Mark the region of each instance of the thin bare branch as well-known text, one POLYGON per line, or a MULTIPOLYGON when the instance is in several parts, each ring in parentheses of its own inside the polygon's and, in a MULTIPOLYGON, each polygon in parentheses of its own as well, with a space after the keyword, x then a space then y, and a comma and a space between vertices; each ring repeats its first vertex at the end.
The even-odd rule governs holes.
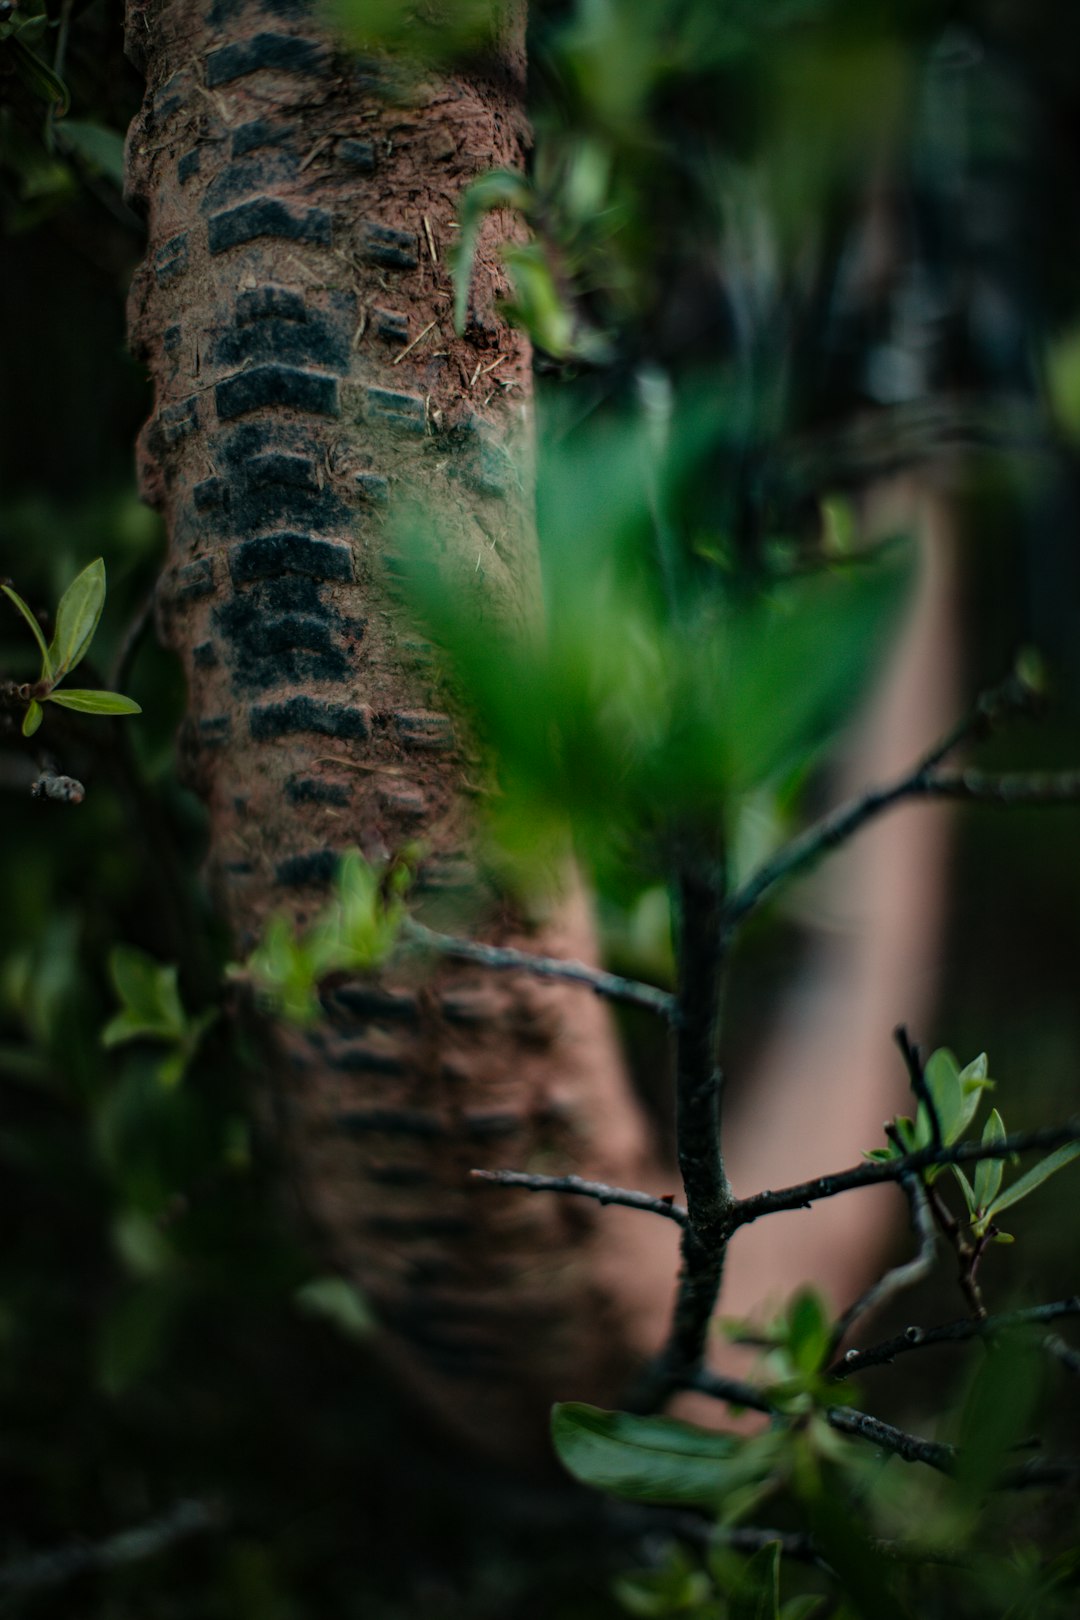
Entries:
POLYGON ((909 1202, 913 1228, 919 1240, 918 1252, 912 1259, 892 1269, 876 1282, 846 1310, 836 1323, 830 1347, 830 1356, 834 1354, 853 1324, 860 1317, 922 1281, 932 1270, 936 1253, 936 1232, 926 1193, 920 1181, 915 1176, 906 1176, 900 1181, 909 1202))
POLYGON ((1042 1348, 1070 1372, 1074 1375, 1080 1376, 1080 1354, 1057 1335, 1051 1334, 1045 1337, 1042 1342, 1042 1348))
POLYGON ((970 713, 909 770, 889 784, 871 788, 831 812, 789 842, 751 876, 730 901, 727 915, 733 925, 743 920, 778 885, 802 873, 828 853, 848 841, 869 822, 899 803, 917 799, 950 799, 1004 806, 1042 806, 1080 803, 1080 772, 993 775, 969 770, 947 772, 937 769, 941 762, 963 742, 985 734, 1006 715, 1030 706, 1032 695, 1019 679, 1012 678, 983 695, 970 713))
POLYGON ((219 1507, 196 1500, 185 1500, 177 1503, 167 1512, 143 1525, 123 1531, 97 1543, 75 1542, 50 1550, 12 1560, 0 1567, 0 1596, 60 1586, 88 1573, 99 1572, 148 1559, 191 1536, 220 1528, 226 1518, 219 1507))
POLYGON ((541 977, 561 980, 580 985, 603 997, 639 1007, 671 1021, 675 1019, 676 1001, 673 995, 658 988, 594 968, 577 961, 537 956, 513 948, 488 946, 469 940, 436 932, 410 918, 403 924, 402 933, 406 943, 460 960, 470 961, 493 970, 522 972, 541 977))
POLYGON ((826 1409, 825 1416, 830 1426, 839 1432, 868 1441, 880 1449, 905 1461, 922 1463, 941 1472, 950 1473, 954 1470, 958 1453, 955 1447, 916 1436, 863 1412, 847 1407, 834 1407, 826 1409))
POLYGON ((911 1325, 898 1335, 862 1350, 852 1348, 829 1369, 829 1377, 842 1380, 871 1368, 890 1364, 903 1355, 940 1345, 966 1342, 976 1338, 992 1338, 996 1335, 1039 1326, 1063 1317, 1080 1316, 1080 1294, 1039 1306, 982 1318, 967 1317, 929 1328, 911 1325))
POLYGON ((651 1195, 640 1191, 625 1189, 586 1180, 575 1175, 556 1177, 511 1170, 494 1170, 474 1169, 469 1173, 474 1179, 502 1186, 518 1188, 533 1192, 548 1192, 581 1196, 605 1205, 616 1205, 659 1215, 685 1226, 688 1218, 686 1208, 670 1199, 651 1195))
POLYGON ((1005 1159, 1015 1154, 1038 1151, 1049 1151, 1080 1139, 1080 1120, 1075 1119, 1060 1125, 1015 1133, 994 1145, 970 1141, 939 1148, 930 1145, 910 1154, 887 1161, 870 1161, 840 1172, 776 1191, 767 1190, 735 1202, 729 1216, 732 1231, 770 1214, 809 1207, 815 1202, 863 1187, 896 1181, 934 1165, 961 1164, 996 1158, 1005 1159))

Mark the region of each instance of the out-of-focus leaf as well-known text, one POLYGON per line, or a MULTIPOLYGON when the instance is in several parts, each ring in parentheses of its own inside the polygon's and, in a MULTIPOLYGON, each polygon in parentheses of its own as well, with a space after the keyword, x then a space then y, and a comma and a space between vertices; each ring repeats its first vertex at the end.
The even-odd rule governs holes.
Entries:
POLYGON ((455 294, 454 313, 456 331, 460 333, 465 330, 469 292, 478 238, 483 221, 495 209, 509 209, 527 213, 532 199, 531 187, 525 177, 510 170, 495 170, 478 178, 465 191, 459 208, 459 234, 452 258, 452 270, 455 294))
POLYGON ((66 85, 48 65, 18 37, 11 37, 7 43, 7 48, 12 54, 17 74, 32 93, 52 105, 60 116, 67 112, 70 105, 70 97, 66 85))
POLYGON ((1038 1345, 1015 1338, 1003 1338, 990 1341, 978 1358, 977 1369, 961 1416, 955 1477, 957 1493, 963 1508, 973 1511, 982 1497, 991 1489, 1012 1448, 1030 1432, 1042 1379, 1043 1363, 1038 1345))
POLYGON ((778 1540, 760 1549, 749 1559, 740 1579, 729 1595, 728 1620, 779 1620, 779 1565, 781 1545, 778 1540))
POLYGON ((817 1372, 829 1351, 831 1339, 831 1326, 822 1295, 815 1289, 808 1287, 798 1291, 787 1313, 786 1326, 786 1345, 793 1362, 801 1373, 810 1374, 817 1372))
POLYGON ((29 737, 35 734, 41 725, 44 715, 44 711, 40 703, 35 700, 31 700, 23 719, 21 730, 24 737, 29 737))
POLYGON ((561 1403, 553 1409, 552 1433, 556 1454, 571 1474, 584 1483, 629 1500, 707 1505, 715 1507, 727 1489, 746 1483, 749 1473, 763 1474, 769 1465, 765 1457, 755 1453, 749 1464, 741 1456, 745 1442, 734 1436, 702 1430, 673 1419, 606 1411, 581 1403, 561 1403))
POLYGON ((355 1287, 343 1277, 327 1276, 310 1280, 298 1289, 293 1296, 297 1308, 304 1314, 321 1317, 330 1322, 347 1337, 357 1341, 369 1338, 375 1329, 376 1323, 363 1297, 355 1287))
POLYGON ((85 654, 97 628, 106 597, 106 581, 104 561, 99 557, 80 572, 64 592, 57 609, 55 632, 48 651, 54 679, 58 681, 73 669, 85 654))
POLYGON ((131 946, 119 945, 110 954, 110 975, 121 1003, 121 1011, 110 1020, 102 1033, 102 1042, 107 1048, 138 1037, 178 1042, 185 1035, 186 1021, 177 986, 177 967, 171 964, 161 965, 145 953, 131 946))
POLYGON ((65 120, 58 130, 63 145, 92 167, 102 173, 118 187, 122 188, 124 177, 124 138, 119 132, 92 121, 65 120))

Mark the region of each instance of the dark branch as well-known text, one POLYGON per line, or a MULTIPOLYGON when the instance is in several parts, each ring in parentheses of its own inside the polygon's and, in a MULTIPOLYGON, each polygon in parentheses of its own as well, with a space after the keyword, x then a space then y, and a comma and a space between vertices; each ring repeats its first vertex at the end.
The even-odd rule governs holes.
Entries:
POLYGON ((535 976, 561 980, 580 985, 603 997, 639 1007, 670 1020, 674 1019, 676 1003, 673 995, 656 987, 590 967, 581 962, 538 956, 508 947, 496 947, 436 932, 410 918, 403 925, 402 932, 405 942, 460 960, 471 961, 493 970, 524 972, 535 976))
POLYGON ((753 911, 773 888, 808 869, 823 856, 849 840, 868 823, 900 802, 918 799, 948 799, 1008 806, 1027 805, 1038 806, 1080 803, 1080 772, 992 775, 975 771, 943 772, 936 767, 962 743, 986 734, 1001 718, 1031 705, 1032 695, 1019 679, 1011 678, 979 699, 972 711, 906 773, 890 783, 869 790, 838 807, 796 837, 753 874, 731 900, 728 915, 733 925, 753 911))
POLYGON ((118 1533, 99 1543, 74 1542, 65 1546, 15 1559, 0 1567, 0 1593, 22 1593, 59 1586, 88 1573, 103 1571, 149 1558, 193 1535, 220 1528, 225 1519, 220 1509, 199 1501, 181 1501, 160 1517, 141 1526, 118 1533))
POLYGON ((765 1191, 735 1202, 729 1217, 732 1231, 770 1214, 809 1207, 815 1202, 863 1187, 896 1181, 934 1165, 961 1164, 996 1158, 1010 1158, 1013 1154, 1037 1151, 1049 1151, 1080 1139, 1080 1119, 1060 1125, 1012 1134, 993 1146, 972 1141, 939 1148, 931 1145, 910 1154, 887 1161, 873 1161, 778 1191, 765 1191))
POLYGON ((912 1259, 892 1269, 876 1282, 845 1311, 836 1324, 830 1349, 831 1356, 858 1318, 923 1280, 932 1270, 936 1252, 936 1232, 926 1193, 918 1179, 912 1176, 902 1177, 901 1184, 910 1204, 913 1228, 919 1240, 919 1250, 912 1259))
POLYGON ((604 1205, 617 1205, 663 1216, 683 1226, 687 1223, 687 1212, 684 1207, 670 1200, 639 1191, 624 1189, 586 1180, 574 1175, 556 1177, 511 1170, 495 1170, 473 1169, 470 1173, 472 1177, 485 1182, 537 1192, 548 1192, 582 1196, 604 1205))
POLYGON ((900 1334, 864 1350, 850 1349, 829 1371, 830 1378, 842 1380, 870 1368, 890 1364, 899 1356, 944 1344, 965 1342, 975 1338, 991 1338, 996 1335, 1039 1326, 1064 1317, 1080 1315, 1080 1295, 1040 1306, 982 1318, 963 1318, 927 1329, 912 1325, 900 1334))
POLYGON ((953 1473, 958 1453, 955 1447, 912 1435, 865 1413, 846 1407, 827 1408, 825 1415, 830 1426, 840 1432, 868 1441, 880 1449, 905 1461, 922 1463, 940 1472, 953 1473))

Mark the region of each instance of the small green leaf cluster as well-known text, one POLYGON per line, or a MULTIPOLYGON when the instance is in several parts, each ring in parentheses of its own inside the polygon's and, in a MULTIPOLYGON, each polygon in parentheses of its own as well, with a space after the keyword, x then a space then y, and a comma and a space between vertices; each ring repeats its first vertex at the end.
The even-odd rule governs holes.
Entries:
POLYGON ((134 1041, 144 1041, 164 1045, 168 1050, 157 1066, 157 1075, 161 1085, 168 1089, 178 1084, 196 1053, 203 1037, 218 1015, 213 1008, 193 1017, 185 1011, 178 990, 178 970, 174 964, 160 964, 136 947, 118 945, 111 953, 109 963, 110 976, 120 1003, 120 1009, 104 1027, 101 1037, 103 1046, 111 1048, 134 1041))
MULTIPOLYGON (((704 1430, 672 1418, 609 1412, 577 1402, 556 1405, 551 1426, 555 1449, 564 1466, 579 1481, 634 1503, 650 1502, 711 1511, 720 1532, 732 1531, 771 1498, 783 1493, 807 1502, 817 1499, 822 1471, 843 1462, 851 1449, 818 1418, 778 1423, 756 1434, 743 1435, 704 1430)), ((780 1602, 780 1542, 770 1542, 747 1559, 730 1551, 721 1533, 700 1568, 681 1551, 672 1551, 657 1568, 621 1577, 615 1593, 631 1616, 681 1616, 688 1620, 800 1620, 820 1602, 817 1596, 801 1593, 780 1602)), ((789 1312, 793 1339, 807 1359, 821 1347, 809 1325, 811 1313, 804 1300, 789 1312)))
POLYGON ((380 966, 395 946, 405 914, 404 897, 412 881, 415 850, 404 850, 392 864, 382 869, 367 862, 357 849, 347 850, 340 862, 329 902, 309 928, 299 935, 290 919, 280 912, 268 918, 260 941, 243 966, 230 969, 231 977, 251 982, 266 1009, 302 1027, 315 1022, 320 1014, 319 985, 334 974, 370 971, 380 966))
POLYGON ((36 640, 42 659, 40 677, 27 690, 28 704, 22 724, 23 736, 30 737, 38 730, 44 716, 43 703, 50 702, 81 713, 108 715, 136 714, 141 712, 139 704, 121 694, 93 689, 69 689, 57 691, 59 684, 85 656, 96 632, 105 601, 106 582, 104 561, 99 557, 82 571, 65 591, 58 606, 53 640, 47 645, 37 620, 26 602, 7 584, 0 588, 22 615, 36 640))
MULTIPOLYGON (((951 1050, 939 1049, 927 1060, 924 1072, 926 1097, 921 1100, 914 1120, 900 1115, 894 1122, 894 1138, 887 1147, 872 1150, 866 1157, 883 1163, 931 1146, 939 1133, 941 1144, 947 1148, 968 1139, 967 1133, 976 1120, 984 1095, 995 1087, 989 1078, 986 1054, 981 1054, 961 1069, 951 1050)), ((1004 1187, 1005 1158, 988 1158, 977 1162, 972 1180, 959 1165, 947 1166, 961 1189, 972 1234, 976 1239, 1008 1244, 1014 1237, 996 1226, 998 1216, 1030 1195, 1057 1171, 1080 1156, 1080 1143, 1069 1143, 1053 1152, 1031 1169, 1004 1187)), ((991 1147, 1005 1140, 1007 1132, 1000 1110, 992 1108, 981 1133, 981 1145, 991 1147)), ((921 1172, 925 1185, 931 1185, 947 1167, 931 1165, 921 1172)))

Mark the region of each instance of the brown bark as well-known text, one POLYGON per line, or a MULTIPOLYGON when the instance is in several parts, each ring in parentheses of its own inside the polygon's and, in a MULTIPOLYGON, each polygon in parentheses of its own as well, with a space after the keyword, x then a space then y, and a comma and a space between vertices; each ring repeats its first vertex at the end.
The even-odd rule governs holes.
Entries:
MULTIPOLYGON (((283 0, 131 0, 128 48, 147 74, 147 101, 129 136, 129 188, 149 214, 149 251, 131 296, 131 342, 153 375, 155 405, 139 446, 143 492, 165 515, 170 550, 158 597, 161 632, 182 660, 190 691, 181 762, 210 809, 209 877, 243 952, 271 909, 284 908, 301 923, 319 907, 339 850, 354 844, 376 859, 419 837, 427 847, 419 886, 430 901, 474 887, 470 788, 478 769, 420 642, 400 612, 381 514, 384 496, 402 489, 426 508, 451 564, 482 583, 504 612, 527 608, 536 576, 529 489, 517 469, 529 426, 529 352, 494 307, 505 286, 496 250, 508 220, 492 219, 481 240, 466 337, 454 335, 448 261, 460 191, 477 172, 522 162, 521 56, 510 48, 485 74, 434 76, 395 92, 387 64, 336 57, 303 5, 283 0)), ((338 988, 328 1022, 309 1035, 278 1031, 278 1115, 300 1195, 338 1263, 363 1286, 385 1326, 392 1362, 438 1409, 490 1447, 516 1454, 542 1436, 549 1401, 561 1396, 613 1401, 631 1367, 661 1334, 674 1271, 673 1233, 662 1223, 569 1200, 529 1198, 468 1182, 471 1166, 513 1164, 637 1185, 646 1174, 647 1132, 626 1086, 605 1010, 584 991, 448 966, 423 982, 402 972, 338 988)), ((535 932, 490 896, 473 914, 478 937, 558 954, 588 955, 589 923, 579 900, 535 932)))

